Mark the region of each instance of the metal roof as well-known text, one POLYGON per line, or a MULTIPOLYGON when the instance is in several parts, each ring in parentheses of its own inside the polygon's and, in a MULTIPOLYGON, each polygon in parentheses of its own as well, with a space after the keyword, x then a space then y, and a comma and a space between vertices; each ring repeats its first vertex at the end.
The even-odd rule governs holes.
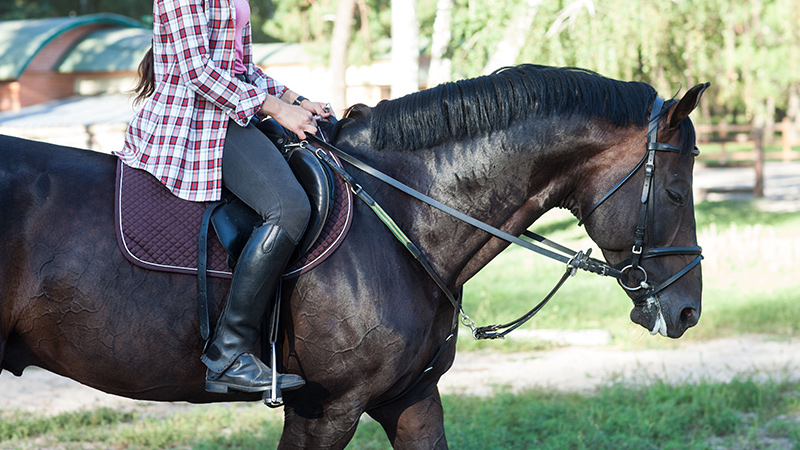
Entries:
POLYGON ((12 80, 18 78, 38 52, 49 43, 60 35, 77 27, 89 25, 107 25, 111 27, 126 28, 149 28, 142 23, 121 15, 113 14, 94 14, 82 16, 26 20, 0 21, 0 80, 12 80))
POLYGON ((127 124, 134 115, 133 99, 131 94, 119 93, 121 94, 107 94, 94 96, 76 97, 44 103, 26 107, 18 111, 9 111, 0 113, 0 127, 29 127, 33 128, 101 124, 127 124))
POLYGON ((66 53, 56 70, 61 73, 84 72, 115 72, 136 71, 140 62, 152 42, 152 33, 151 29, 135 28, 108 28, 94 31, 83 38, 76 46, 66 53))

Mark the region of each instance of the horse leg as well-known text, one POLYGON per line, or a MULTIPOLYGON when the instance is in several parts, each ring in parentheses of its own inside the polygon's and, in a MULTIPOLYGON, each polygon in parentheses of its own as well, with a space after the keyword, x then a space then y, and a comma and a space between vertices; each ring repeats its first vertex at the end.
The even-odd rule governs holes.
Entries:
POLYGON ((420 395, 409 394, 394 402, 369 411, 368 414, 382 425, 395 449, 417 449, 421 448, 444 449, 448 447, 445 435, 442 405, 437 386, 420 395))
MULTIPOLYGON (((305 404, 299 404, 297 410, 292 406, 292 402, 288 402, 284 408, 284 425, 278 449, 344 449, 350 441, 355 433, 362 411, 357 405, 349 402, 321 403, 311 403, 316 406, 310 408, 305 404)), ((287 396, 293 394, 314 389, 314 383, 309 383, 299 391, 286 392, 287 396)))

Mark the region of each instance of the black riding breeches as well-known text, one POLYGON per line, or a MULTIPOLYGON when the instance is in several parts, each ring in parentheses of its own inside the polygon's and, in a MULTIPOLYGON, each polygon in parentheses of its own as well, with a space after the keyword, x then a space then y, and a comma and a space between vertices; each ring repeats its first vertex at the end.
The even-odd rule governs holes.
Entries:
POLYGON ((297 180, 283 156, 275 146, 252 122, 246 127, 242 127, 233 121, 229 121, 223 153, 222 169, 224 186, 258 213, 264 221, 279 225, 296 242, 300 240, 310 218, 310 206, 308 198, 304 190, 297 180))

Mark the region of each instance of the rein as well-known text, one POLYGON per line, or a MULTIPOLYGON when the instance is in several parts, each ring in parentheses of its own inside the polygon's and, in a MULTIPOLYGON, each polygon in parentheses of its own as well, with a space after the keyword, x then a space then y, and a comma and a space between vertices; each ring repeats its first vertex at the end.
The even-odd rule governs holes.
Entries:
MULTIPOLYGON (((703 258, 700 247, 677 247, 655 248, 651 232, 648 241, 648 249, 643 251, 647 225, 654 222, 654 207, 650 206, 654 185, 655 156, 657 151, 680 152, 680 147, 669 144, 657 142, 658 120, 661 116, 664 100, 656 96, 651 112, 647 136, 646 154, 638 164, 618 183, 597 202, 593 205, 578 224, 582 225, 591 214, 633 176, 640 168, 645 167, 645 176, 641 199, 641 206, 631 257, 614 266, 591 257, 591 249, 576 252, 535 233, 526 230, 518 237, 471 217, 416 190, 372 167, 314 135, 309 135, 299 145, 311 151, 343 179, 358 197, 366 203, 394 235, 420 263, 455 308, 452 331, 454 331, 460 314, 462 324, 469 327, 476 340, 501 338, 531 319, 555 294, 569 277, 575 275, 579 269, 600 275, 614 277, 623 288, 630 291, 643 290, 642 294, 632 301, 638 305, 662 291, 698 265, 703 258), (394 221, 356 181, 321 149, 326 149, 347 163, 383 182, 417 199, 493 236, 565 264, 565 272, 548 295, 523 316, 509 323, 477 327, 470 317, 463 311, 460 294, 454 294, 435 271, 419 248, 408 238, 394 221), (655 286, 647 282, 647 272, 640 264, 642 260, 654 257, 686 254, 697 255, 693 261, 665 281, 655 286), (627 286, 624 281, 628 274, 637 270, 642 272, 643 279, 638 286, 627 286)), ((695 147, 693 155, 699 153, 695 147)))

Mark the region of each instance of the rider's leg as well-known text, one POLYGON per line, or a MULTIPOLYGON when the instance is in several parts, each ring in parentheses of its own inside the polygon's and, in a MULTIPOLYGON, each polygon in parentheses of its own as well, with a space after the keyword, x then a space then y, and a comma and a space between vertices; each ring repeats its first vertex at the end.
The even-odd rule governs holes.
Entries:
MULTIPOLYGON (((223 181, 226 187, 262 216, 264 224, 254 229, 237 262, 227 301, 202 359, 209 369, 205 389, 217 392, 226 392, 231 389, 255 392, 271 389, 272 370, 256 357, 253 351, 263 317, 274 304, 275 292, 289 258, 306 227, 310 213, 310 206, 306 195, 278 150, 254 125, 243 128, 230 121, 223 156, 223 181)), ((278 387, 287 390, 301 386, 305 383, 299 376, 291 374, 279 374, 278 387)))

